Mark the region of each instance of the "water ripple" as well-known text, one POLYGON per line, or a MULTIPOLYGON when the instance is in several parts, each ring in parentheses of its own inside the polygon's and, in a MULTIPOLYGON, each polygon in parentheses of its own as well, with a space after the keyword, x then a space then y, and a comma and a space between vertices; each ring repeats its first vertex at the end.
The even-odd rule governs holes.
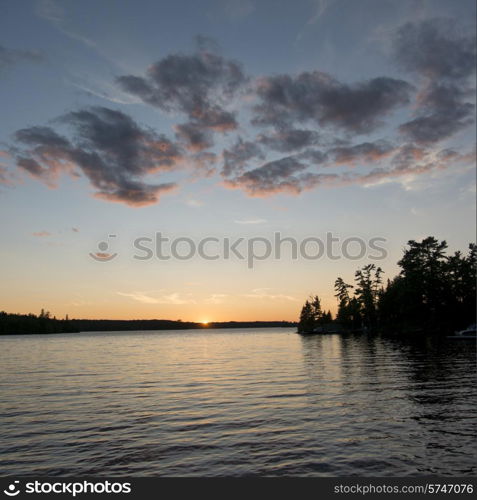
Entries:
POLYGON ((475 381, 475 345, 438 341, 415 341, 357 336, 301 337, 286 329, 158 332, 123 332, 45 336, 10 336, 1 338, 0 387, 2 391, 0 439, 2 450, 0 469, 4 475, 84 475, 239 476, 248 475, 275 476, 424 475, 476 475, 474 439, 477 433, 477 403, 475 381))

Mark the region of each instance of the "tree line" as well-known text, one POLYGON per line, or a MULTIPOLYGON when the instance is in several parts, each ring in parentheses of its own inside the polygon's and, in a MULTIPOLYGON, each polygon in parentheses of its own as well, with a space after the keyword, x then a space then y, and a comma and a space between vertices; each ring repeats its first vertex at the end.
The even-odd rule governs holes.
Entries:
POLYGON ((0 311, 0 334, 9 334, 13 333, 18 334, 43 333, 70 333, 79 331, 76 325, 67 316, 63 319, 58 319, 50 314, 50 312, 42 309, 39 315, 31 314, 13 314, 0 311))
POLYGON ((30 314, 10 314, 3 311, 0 312, 0 334, 28 334, 73 333, 90 331, 95 332, 107 331, 168 330, 202 329, 225 328, 263 328, 296 326, 295 322, 279 321, 247 321, 211 322, 206 324, 179 320, 152 319, 148 320, 117 320, 95 319, 69 319, 67 314, 64 319, 58 319, 42 308, 40 315, 30 314))
MULTIPOLYGON (((401 269, 399 274, 383 283, 383 270, 374 264, 368 264, 355 272, 354 284, 348 284, 339 276, 334 283, 335 295, 338 302, 338 311, 334 321, 348 331, 378 331, 398 333, 428 332, 437 333, 449 333, 476 322, 476 290, 477 246, 471 242, 466 255, 459 251, 447 256, 447 243, 430 236, 421 241, 409 240, 398 265, 401 269)), ((316 295, 306 302, 302 309, 298 326, 298 332, 311 332, 324 323, 319 300, 316 295)))

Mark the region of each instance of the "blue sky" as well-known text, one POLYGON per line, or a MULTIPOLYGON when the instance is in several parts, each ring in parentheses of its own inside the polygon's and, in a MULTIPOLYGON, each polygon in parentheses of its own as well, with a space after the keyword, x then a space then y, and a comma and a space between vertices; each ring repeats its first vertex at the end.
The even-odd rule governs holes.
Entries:
POLYGON ((279 231, 283 236, 324 238, 328 231, 339 237, 386 238, 387 258, 379 263, 390 279, 407 240, 433 235, 448 242, 451 250, 463 249, 475 238, 475 2, 442 0, 202 1, 30 1, 1 3, 0 30, 0 181, 2 282, 0 308, 13 312, 38 311, 43 306, 59 316, 212 320, 295 319, 304 298, 318 292, 327 308, 336 309, 332 286, 338 274, 351 282, 354 270, 368 260, 265 259, 251 269, 236 259, 205 262, 201 259, 140 262, 132 258, 132 240, 160 231, 170 237, 268 237, 279 231), (88 256, 112 233, 111 248, 119 256, 111 262, 98 262, 88 256))

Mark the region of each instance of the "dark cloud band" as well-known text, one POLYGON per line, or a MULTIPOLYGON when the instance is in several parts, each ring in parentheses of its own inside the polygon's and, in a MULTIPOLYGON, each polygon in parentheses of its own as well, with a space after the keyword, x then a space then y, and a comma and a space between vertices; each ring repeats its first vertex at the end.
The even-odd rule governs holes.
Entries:
MULTIPOLYGON (((62 173, 85 176, 94 188, 96 197, 135 206, 156 203, 162 194, 178 187, 174 182, 149 182, 150 176, 189 167, 193 178, 219 172, 225 187, 240 189, 252 196, 263 196, 284 192, 295 194, 317 187, 380 182, 386 179, 427 173, 462 160, 465 156, 439 152, 439 143, 469 127, 474 121, 475 32, 464 32, 449 20, 429 20, 422 22, 408 23, 397 30, 392 41, 394 60, 411 80, 381 76, 351 83, 341 81, 319 70, 260 77, 251 82, 238 62, 224 58, 210 40, 199 38, 198 49, 191 54, 171 54, 152 64, 144 75, 123 75, 116 82, 125 91, 163 112, 185 115, 173 128, 175 139, 138 124, 127 113, 102 107, 80 109, 63 115, 55 128, 38 126, 17 130, 11 150, 19 169, 52 186, 62 173), (401 121, 391 130, 387 121, 393 112, 401 121), (222 153, 210 150, 221 140, 222 153), (244 115, 248 131, 239 120, 244 115), (64 126, 70 129, 68 133, 58 131, 64 126)), ((0 70, 7 57, 0 46, 0 70)), ((0 169, 0 182, 5 175, 0 169)))
POLYGON ((61 121, 74 129, 72 141, 48 127, 32 127, 15 132, 15 141, 23 147, 17 147, 13 151, 17 159, 17 165, 31 175, 52 185, 60 174, 64 172, 76 175, 80 172, 87 177, 96 190, 96 197, 111 201, 121 202, 135 206, 144 205, 157 202, 162 193, 169 191, 175 187, 174 183, 148 184, 141 180, 147 175, 155 172, 171 170, 176 167, 182 156, 178 146, 162 135, 141 127, 130 117, 122 112, 102 107, 96 107, 69 113, 61 117, 61 121))

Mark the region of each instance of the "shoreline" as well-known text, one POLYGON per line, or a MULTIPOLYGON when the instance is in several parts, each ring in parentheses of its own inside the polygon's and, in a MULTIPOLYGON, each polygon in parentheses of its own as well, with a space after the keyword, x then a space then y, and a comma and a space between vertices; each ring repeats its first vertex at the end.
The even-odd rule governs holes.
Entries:
POLYGON ((77 329, 70 331, 46 331, 0 332, 0 336, 15 335, 49 335, 66 334, 89 333, 123 332, 150 331, 190 331, 205 330, 224 329, 228 330, 241 329, 293 328, 296 328, 296 323, 288 322, 213 322, 206 325, 200 323, 172 322, 164 326, 163 322, 169 320, 126 320, 121 324, 123 320, 70 320, 71 323, 88 322, 89 328, 81 329, 77 329), (154 323, 149 325, 144 325, 144 321, 154 323), (160 325, 155 325, 154 322, 160 322, 160 325))

